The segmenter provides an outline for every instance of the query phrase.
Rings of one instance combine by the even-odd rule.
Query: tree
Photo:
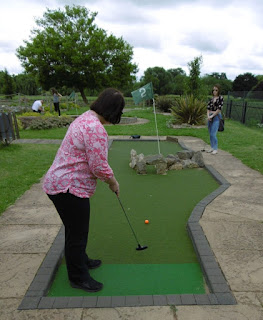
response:
[[[167,70],[172,76],[172,90],[170,93],[178,95],[182,95],[185,91],[186,84],[187,80],[187,77],[185,71],[181,68],[177,68],[173,69],[169,69]]]
[[[162,67],[156,67],[158,66],[155,67],[146,69],[142,78],[141,79],[142,83],[145,84],[151,82],[152,82],[153,86],[154,93],[161,95],[163,95],[171,93],[172,89],[172,77],[171,73],[167,71]]]
[[[181,68],[174,68],[166,70],[171,73],[174,78],[179,75],[186,76],[186,75],[185,71]]]
[[[201,79],[203,85],[206,89],[208,95],[211,95],[211,91],[214,85],[216,84],[220,84],[221,88],[221,94],[223,95],[227,95],[229,91],[232,91],[232,81],[227,79],[226,74],[224,73],[221,74],[217,73],[213,73],[211,74],[207,74],[203,77]]]
[[[17,75],[16,76],[15,74],[14,79],[16,90],[17,93],[21,93],[27,95],[34,95],[38,94],[38,87],[39,87],[36,80],[34,76],[29,74],[22,73]]]
[[[226,73],[222,73],[214,72],[210,74],[206,74],[205,76],[208,76],[214,78],[218,80],[226,80],[227,78]]]
[[[3,76],[2,93],[6,95],[6,97],[12,99],[12,95],[14,92],[14,85],[12,75],[11,77],[6,69],[5,69],[3,73]]]
[[[121,38],[117,38],[113,35],[107,36],[106,31],[97,27],[94,22],[97,13],[92,13],[84,7],[80,6],[65,6],[63,11],[59,9],[53,11],[49,9],[45,12],[43,18],[36,21],[38,27],[31,31],[32,35],[29,41],[24,41],[26,46],[20,46],[17,50],[17,55],[26,71],[37,75],[40,83],[44,89],[48,90],[52,87],[60,87],[65,86],[77,89],[79,90],[84,101],[87,102],[84,89],[88,89],[91,91],[99,90],[107,86],[113,86],[121,89],[131,83],[134,78],[137,71],[137,66],[131,62],[133,55],[132,47]]]
[[[233,82],[233,91],[250,91],[258,82],[257,78],[253,75],[250,73],[244,73],[244,74],[237,76]]]
[[[193,95],[194,98],[196,98],[200,99],[203,95],[203,89],[201,83],[200,76],[201,70],[201,66],[203,61],[202,56],[198,57],[195,57],[194,60],[188,63],[189,71],[189,75],[188,84],[187,93]]]

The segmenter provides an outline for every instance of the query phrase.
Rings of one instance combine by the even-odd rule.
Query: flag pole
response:
[[[153,97],[153,105],[155,120],[155,124],[156,128],[157,138],[158,148],[159,154],[161,154],[160,149],[160,145],[159,136],[157,124],[156,112],[155,107],[155,101]]]

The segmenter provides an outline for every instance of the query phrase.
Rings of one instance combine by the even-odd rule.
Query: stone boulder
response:
[[[172,164],[180,163],[180,159],[177,155],[169,154],[169,156],[168,154],[166,158],[165,158],[167,163],[167,167],[170,168],[170,166],[174,165]]]
[[[167,162],[163,155],[162,154],[158,154],[156,155],[151,155],[145,156],[145,158],[146,164],[150,165],[154,165],[162,163],[165,163],[166,165]]]
[[[169,168],[169,170],[182,170],[183,168],[183,164],[181,163],[176,163],[172,164]]]
[[[190,159],[185,159],[187,160],[182,160],[182,165],[184,169],[187,168],[197,168],[199,167],[197,163],[194,162]]]
[[[167,170],[181,170],[187,168],[197,168],[205,166],[202,153],[199,151],[195,152],[191,150],[183,150],[178,152],[174,155],[170,153],[166,158],[161,154],[151,155],[145,156],[141,152],[138,156],[136,150],[132,149],[130,153],[131,159],[129,164],[131,168],[135,169],[138,174],[147,174],[147,165],[154,165],[156,169],[156,173],[162,175],[166,174]]]
[[[132,169],[134,169],[136,165],[137,161],[137,154],[136,150],[133,149],[130,151],[131,161],[129,165]]]
[[[202,151],[198,151],[196,152],[195,152],[191,160],[195,162],[195,164],[196,162],[198,166],[202,168],[206,166],[205,165],[202,153],[200,152]]]
[[[140,174],[147,174],[146,163],[145,159],[143,154],[142,153],[137,156],[137,161],[136,166],[135,168],[137,173]]]
[[[177,155],[181,160],[191,159],[194,153],[192,150],[181,150],[183,151],[179,151],[178,150]]]

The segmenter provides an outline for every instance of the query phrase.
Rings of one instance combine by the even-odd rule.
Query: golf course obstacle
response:
[[[132,149],[130,153],[130,161],[129,165],[132,169],[136,170],[137,174],[147,174],[147,165],[155,166],[157,174],[163,175],[167,174],[167,171],[172,170],[181,170],[187,168],[202,168],[205,166],[202,153],[199,151],[195,152],[191,150],[185,150],[179,151],[175,154],[170,154],[165,157],[161,154],[151,155],[146,156],[142,153],[138,155],[137,154],[136,150]]]

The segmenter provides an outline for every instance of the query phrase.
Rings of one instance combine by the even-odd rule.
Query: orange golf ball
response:
[[[145,224],[149,224],[149,220],[145,220]]]

